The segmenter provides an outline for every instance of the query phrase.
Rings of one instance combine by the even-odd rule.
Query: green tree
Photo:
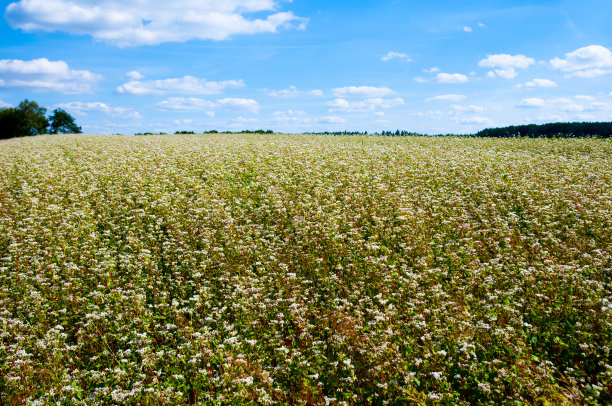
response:
[[[15,137],[20,134],[21,122],[20,116],[15,108],[4,108],[0,110],[0,139],[6,139]]]
[[[36,102],[25,99],[18,105],[17,109],[21,116],[22,122],[22,135],[27,136],[45,134],[49,123],[45,116],[46,108],[40,107]]]
[[[45,116],[46,109],[39,106],[36,102],[25,99],[16,108],[5,108],[0,110],[0,138],[4,139],[9,138],[23,136],[32,136],[46,133],[48,122]]]
[[[82,133],[81,127],[77,125],[74,118],[68,113],[62,109],[55,109],[52,114],[49,118],[49,130],[50,134],[56,134],[60,133],[67,134],[78,134]]]

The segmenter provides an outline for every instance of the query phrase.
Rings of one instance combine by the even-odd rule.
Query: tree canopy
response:
[[[531,125],[512,126],[500,128],[491,128],[480,131],[475,136],[480,137],[511,138],[516,137],[539,138],[610,138],[612,135],[612,122],[584,122],[582,123],[552,123],[540,125],[530,124]]]
[[[81,127],[77,125],[74,118],[68,113],[62,109],[55,109],[52,114],[49,118],[49,133],[52,134],[64,133],[65,134],[78,134],[82,133]]]
[[[36,102],[25,99],[16,107],[6,108],[0,109],[0,139],[6,139],[16,137],[40,135],[48,132],[52,134],[63,133],[81,133],[81,128],[76,123],[74,118],[68,113],[62,109],[55,109],[49,119],[45,116],[47,109],[38,105]]]

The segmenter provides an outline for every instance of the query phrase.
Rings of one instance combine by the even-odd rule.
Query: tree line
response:
[[[36,102],[25,99],[16,107],[4,108],[0,109],[0,139],[46,134],[71,133],[82,133],[81,127],[76,124],[75,120],[71,115],[61,108],[55,109],[49,117],[46,117],[47,109],[38,105]]]
[[[513,138],[519,137],[534,138],[610,138],[612,135],[612,122],[575,122],[573,123],[553,123],[538,125],[535,124],[485,129],[475,134],[476,137]]]

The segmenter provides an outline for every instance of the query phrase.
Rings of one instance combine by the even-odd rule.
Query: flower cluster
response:
[[[612,392],[612,143],[605,140],[556,140],[445,138],[411,138],[251,135],[180,135],[143,137],[45,136],[0,142],[0,404],[245,404],[455,404],[610,403]]]

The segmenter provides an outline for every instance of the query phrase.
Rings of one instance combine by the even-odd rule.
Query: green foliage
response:
[[[530,124],[532,125],[511,126],[507,127],[486,129],[479,132],[475,136],[480,137],[509,138],[523,137],[532,138],[608,138],[612,137],[612,122],[585,122],[583,123],[552,123],[540,125]]]
[[[56,134],[60,133],[65,134],[78,134],[82,133],[81,127],[77,125],[74,118],[68,113],[62,109],[57,109],[53,111],[53,114],[49,118],[49,134]]]
[[[0,139],[5,139],[17,137],[30,136],[45,134],[48,130],[50,134],[67,133],[81,133],[81,128],[76,123],[74,118],[68,113],[62,109],[56,109],[48,119],[45,116],[47,109],[39,106],[36,102],[25,99],[17,107],[0,109]]]
[[[15,108],[7,108],[0,110],[0,138],[4,139],[22,136],[32,136],[46,133],[47,128],[49,124],[45,116],[46,109],[39,106],[36,102],[25,99]]]

